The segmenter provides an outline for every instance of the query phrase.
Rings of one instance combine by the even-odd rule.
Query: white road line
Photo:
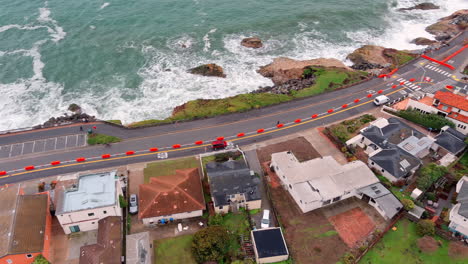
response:
[[[11,157],[12,147],[14,145],[7,145],[10,146],[9,157]]]
[[[54,148],[55,151],[56,149],[56,148],[58,137],[55,137]]]
[[[24,148],[24,144],[26,143],[22,143],[22,147],[21,152],[19,155],[23,155]]]

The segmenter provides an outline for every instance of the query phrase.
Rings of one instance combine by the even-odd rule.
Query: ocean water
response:
[[[344,61],[347,54],[364,44],[374,44],[401,49],[418,49],[410,41],[419,36],[432,38],[423,27],[459,9],[468,8],[468,0],[431,0],[442,9],[426,11],[397,12],[396,8],[407,7],[425,1],[405,0],[139,0],[82,0],[78,1],[60,0],[0,0],[0,130],[32,126],[64,113],[70,103],[78,103],[88,113],[103,119],[120,119],[125,123],[152,118],[156,119],[168,117],[175,106],[196,98],[221,98],[255,90],[260,86],[271,85],[271,81],[255,72],[258,68],[271,62],[275,57],[284,56],[299,59],[326,57],[336,58]],[[188,69],[206,63],[216,63],[224,68],[227,78],[202,77],[186,73]],[[240,40],[250,36],[258,36],[265,42],[262,49],[250,49],[240,46]]]

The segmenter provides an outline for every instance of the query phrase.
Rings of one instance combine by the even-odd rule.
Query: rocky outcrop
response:
[[[82,110],[80,106],[74,103],[73,103],[69,105],[68,110],[69,111],[76,113],[81,113]]]
[[[253,93],[265,93],[265,92],[277,94],[290,94],[291,91],[296,91],[312,86],[315,82],[315,76],[311,76],[308,78],[296,79],[292,79],[278,85],[261,87],[258,89],[252,92]]]
[[[384,52],[386,48],[379,46],[370,45],[366,45],[360,48],[359,48],[347,56],[347,59],[351,60],[355,64],[351,67],[354,69],[364,70],[380,68],[384,68],[390,66],[392,62],[385,56],[384,57]]]
[[[423,37],[419,37],[410,42],[413,43],[417,45],[432,45],[438,43],[437,41],[428,39]]]
[[[61,116],[57,117],[52,117],[47,121],[44,124],[36,126],[33,128],[38,128],[51,127],[63,124],[75,123],[84,122],[91,122],[96,121],[96,120],[95,116],[91,116],[85,113],[75,113],[71,115],[65,113]]]
[[[206,64],[190,69],[189,71],[190,73],[205,76],[220,77],[225,78],[226,76],[223,71],[223,69],[221,66],[214,64]]]
[[[250,38],[245,38],[241,41],[241,45],[250,48],[261,48],[263,45],[262,40],[256,37],[248,37]]]
[[[397,10],[400,11],[408,11],[417,9],[420,10],[426,10],[439,9],[440,7],[432,3],[426,2],[422,3],[421,3],[409,8],[401,8]]]
[[[305,68],[309,66],[316,66],[333,67],[344,68],[350,70],[352,70],[340,61],[336,59],[320,58],[318,59],[306,60],[301,61],[283,57],[275,58],[273,62],[265,66],[262,66],[257,72],[263,76],[271,79],[275,85],[280,85],[294,79],[301,79]]]
[[[436,40],[441,41],[446,41],[452,38],[457,34],[462,31],[468,28],[468,9],[464,9],[456,12],[449,16],[445,17],[441,19],[436,23],[426,27],[426,31],[434,35],[435,35]]]

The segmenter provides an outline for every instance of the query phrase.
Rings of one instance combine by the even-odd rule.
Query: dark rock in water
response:
[[[74,103],[73,103],[69,105],[68,110],[72,112],[81,112],[81,107],[78,105]]]
[[[412,41],[411,42],[417,45],[431,45],[437,43],[437,41],[431,40],[423,37],[419,37],[417,38]]]
[[[193,74],[199,74],[197,75],[207,76],[220,77],[225,78],[226,76],[223,71],[223,69],[222,67],[215,64],[206,64],[190,69],[189,72]]]
[[[417,9],[421,10],[425,10],[440,9],[440,7],[432,3],[426,2],[422,3],[421,3],[409,8],[401,8],[397,10],[400,11],[408,11]]]
[[[256,37],[248,37],[250,38],[246,38],[241,41],[241,45],[246,47],[253,48],[261,48],[263,45],[262,40]]]
[[[354,70],[358,70],[365,71],[371,69],[380,69],[385,67],[379,64],[377,64],[366,62],[360,62],[362,63],[358,63],[351,66],[351,68],[356,69]]]
[[[451,39],[454,35],[450,34],[440,34],[438,35],[434,38],[438,41],[446,41]]]
[[[33,127],[35,128],[41,128],[57,126],[59,125],[72,123],[87,122],[93,122],[97,120],[95,116],[91,116],[85,113],[75,113],[71,115],[65,114],[62,116],[56,117],[52,117],[47,121],[44,124]]]
[[[298,79],[291,79],[281,84],[279,84],[272,86],[261,87],[258,89],[252,92],[253,93],[263,93],[284,94],[290,94],[292,90],[293,91],[297,91],[311,86],[315,83],[315,76],[311,75],[310,78]]]

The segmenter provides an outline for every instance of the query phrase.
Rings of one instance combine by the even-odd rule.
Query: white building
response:
[[[64,189],[60,188],[56,189],[57,200],[56,211],[56,216],[66,234],[76,232],[93,230],[98,229],[98,221],[109,216],[122,216],[122,211],[119,202],[119,196],[122,192],[118,178],[115,171],[111,172],[107,172],[80,176],[77,183],[72,188]]]
[[[378,179],[370,169],[362,161],[355,161],[342,166],[330,156],[315,159],[303,162],[299,162],[292,152],[281,152],[272,154],[272,159],[270,167],[279,177],[284,188],[288,191],[302,211],[304,213],[317,209],[354,196],[367,202],[376,208],[383,217],[388,219],[393,217],[402,207],[396,198],[384,187],[380,184]]]
[[[457,235],[461,236],[466,240],[468,240],[468,176],[463,176],[459,181],[456,186],[456,192],[458,193],[457,200],[458,203],[454,206],[452,208],[449,215],[450,224],[449,225],[449,229]]]

